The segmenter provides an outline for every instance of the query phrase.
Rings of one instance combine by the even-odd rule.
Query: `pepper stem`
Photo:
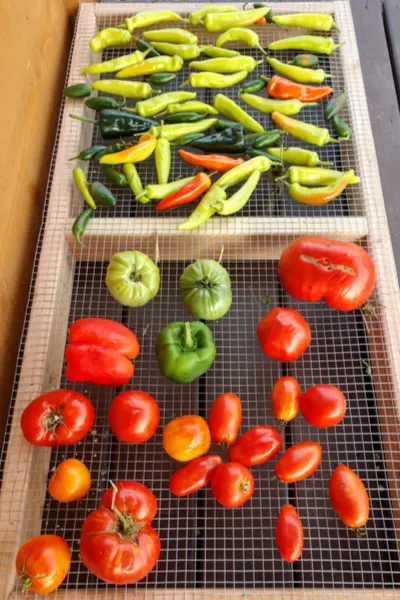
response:
[[[260,78],[261,79],[267,82],[268,84],[271,80],[271,78],[261,75]]]
[[[162,90],[156,90],[152,88],[150,94],[153,95],[157,94],[161,94]]]
[[[195,342],[192,336],[191,331],[190,322],[185,322],[184,327],[184,342],[186,349],[190,350],[194,348],[195,346]]]
[[[189,79],[187,80],[180,85],[179,88],[181,88],[189,85]]]
[[[320,161],[318,164],[318,165],[323,166],[331,166],[334,164],[330,161]]]
[[[76,119],[76,120],[95,125],[98,125],[99,123],[97,121],[90,119],[77,115],[69,114],[70,118]]]
[[[325,73],[325,78],[327,79],[331,79],[332,77],[332,75],[330,74]]]
[[[266,56],[268,56],[268,53],[263,49],[261,45],[257,45],[256,47]]]

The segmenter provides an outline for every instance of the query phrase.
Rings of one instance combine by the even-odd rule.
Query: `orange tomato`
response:
[[[197,415],[184,415],[169,422],[164,429],[163,434],[163,446],[168,455],[180,462],[188,462],[208,452],[211,444],[211,437],[209,428],[205,420],[201,417]]]
[[[68,545],[63,538],[55,535],[42,535],[31,539],[21,546],[16,557],[16,569],[21,581],[22,591],[30,590],[39,594],[46,594],[52,592],[62,583],[68,572],[70,565],[70,551]]]
[[[71,502],[83,498],[89,491],[91,483],[91,479],[89,471],[85,465],[77,459],[72,458],[64,461],[58,465],[50,480],[48,488],[50,495],[56,500],[60,502]]]
[[[300,409],[300,403],[301,389],[296,379],[289,376],[282,376],[274,384],[271,394],[271,401],[274,414],[276,419],[285,423],[289,422],[295,418]]]

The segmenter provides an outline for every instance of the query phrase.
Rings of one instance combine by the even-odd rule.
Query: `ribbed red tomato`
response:
[[[173,474],[170,480],[169,486],[171,493],[179,497],[183,497],[196,492],[206,486],[211,479],[216,469],[222,462],[222,458],[214,454],[199,457],[188,463]]]
[[[213,494],[217,501],[223,506],[233,508],[241,506],[251,497],[254,491],[254,479],[250,471],[244,465],[233,462],[229,462],[219,466],[214,472],[211,485]]]
[[[336,386],[325,384],[318,384],[308,389],[300,398],[300,404],[302,413],[305,419],[312,425],[319,428],[325,428],[333,426],[339,423],[344,418],[346,411],[346,400],[342,392]]]
[[[304,539],[302,523],[294,507],[289,504],[287,504],[282,507],[278,517],[276,528],[276,538],[278,549],[284,561],[291,563],[295,562],[300,556],[303,550],[303,541]]]
[[[282,253],[278,266],[278,275],[283,286],[292,297],[299,300],[315,302],[323,299],[332,308],[344,311],[352,310],[360,307],[367,301],[372,292],[375,282],[375,269],[373,261],[365,250],[356,244],[349,242],[335,241],[319,237],[306,236],[296,240]]]
[[[311,441],[305,441],[294,445],[287,450],[277,462],[275,466],[275,473],[280,481],[284,483],[292,483],[303,480],[311,475],[320,465],[322,458],[322,448],[318,443]]]
[[[144,484],[133,481],[121,481],[115,484],[117,491],[115,498],[115,507],[123,514],[129,514],[132,519],[137,523],[151,523],[157,512],[157,500],[153,493]],[[112,504],[115,489],[112,485],[104,494],[101,501],[101,506],[112,511]]]
[[[271,394],[271,402],[275,418],[284,424],[294,419],[300,410],[300,403],[301,389],[297,380],[289,376],[284,376],[275,381]]]
[[[270,358],[286,362],[291,362],[297,360],[305,351],[308,347],[311,341],[311,335],[310,328],[308,324],[298,311],[292,309],[279,307],[271,310],[265,315],[258,325],[257,330],[257,335],[263,352]]]
[[[114,434],[120,441],[137,444],[149,440],[154,434],[159,424],[160,417],[160,413],[158,405],[155,399],[145,392],[137,390],[133,390],[119,393],[114,399],[109,410],[108,417],[110,426]]]
[[[231,445],[236,439],[240,428],[242,417],[242,408],[240,400],[238,396],[232,393],[223,393],[217,397],[211,407],[209,415],[209,425],[212,438],[215,443]]]
[[[278,453],[282,446],[282,439],[280,433],[274,428],[267,426],[257,426],[244,433],[233,446],[230,447],[228,454],[230,461],[240,463],[247,466],[255,466],[265,463]]]
[[[329,484],[329,492],[332,505],[336,513],[345,525],[353,529],[360,528],[364,526],[368,520],[369,514],[369,500],[368,493],[363,483],[356,473],[343,464],[339,464],[332,473]]]

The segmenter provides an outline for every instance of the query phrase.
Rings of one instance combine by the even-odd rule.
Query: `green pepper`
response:
[[[102,30],[95,35],[89,42],[89,46],[92,52],[99,52],[103,50],[108,47],[113,46],[121,45],[131,43],[132,37],[129,31],[123,29],[110,27]]]
[[[164,110],[171,104],[193,99],[196,97],[196,93],[192,92],[178,91],[173,92],[168,92],[141,102],[137,102],[135,109],[137,114],[143,117],[151,117]]]
[[[121,151],[128,146],[123,142],[117,142],[110,145],[106,146],[95,155],[94,158],[99,161],[102,157],[106,155]]]
[[[330,55],[335,49],[340,48],[344,44],[335,44],[335,43],[332,37],[327,37],[308,35],[302,35],[304,36],[299,36],[281,39],[269,44],[268,49],[272,51],[295,50],[300,50],[308,52],[315,52]]]
[[[233,129],[243,131],[243,124],[239,123],[233,121],[218,119],[214,126],[216,130],[221,131],[228,129]]]
[[[212,46],[207,46],[205,47],[201,47],[201,52],[205,54],[211,58],[230,58],[239,56],[239,52],[233,50],[229,50],[224,48],[219,48]]]
[[[319,60],[317,56],[312,54],[300,54],[295,56],[293,60],[288,63],[293,65],[304,68],[317,68],[318,64],[319,64]]]
[[[283,162],[294,165],[314,167],[319,165],[329,166],[333,164],[330,162],[321,161],[317,152],[304,149],[305,148],[291,147],[286,149],[276,148],[269,148],[268,152],[272,155],[276,157],[282,158]]]
[[[240,56],[232,58],[216,58],[199,61],[193,61],[189,63],[189,67],[191,68],[210,73],[235,73],[243,71],[251,72],[255,69],[257,65],[262,63],[264,61],[256,61],[253,57],[247,56]]]
[[[188,80],[183,83],[180,87],[188,84],[192,87],[209,88],[223,88],[232,86],[238,83],[247,77],[248,72],[244,70],[229,75],[207,72],[195,73],[191,73]]]
[[[82,241],[82,237],[84,233],[89,222],[93,215],[93,210],[90,208],[85,208],[81,213],[76,219],[73,224],[72,228],[72,232],[77,242],[82,246],[84,246]]]
[[[176,74],[172,73],[156,73],[152,74],[148,81],[151,85],[164,85],[171,82],[172,81],[176,78]]]
[[[171,154],[170,143],[163,134],[164,127],[164,123],[162,120],[161,125],[161,130],[160,135],[156,142],[155,153],[155,160],[156,168],[158,179],[158,184],[166,184],[168,181],[170,172],[171,164]]]
[[[85,201],[91,209],[95,210],[97,207],[95,202],[92,196],[89,191],[86,176],[83,170],[79,168],[74,168],[72,173],[74,182],[77,188],[82,195]]]
[[[143,186],[136,168],[134,164],[130,163],[124,163],[122,166],[122,171],[128,181],[129,186],[133,193],[140,203],[145,204],[151,200],[143,194]],[[136,197],[140,196],[140,198]]]
[[[246,145],[244,139],[244,135],[242,130],[230,129],[226,129],[222,131],[215,133],[192,142],[192,146],[206,151],[215,150],[220,152],[241,153],[246,150]]]
[[[151,45],[144,40],[138,38],[135,42],[138,50],[144,52],[148,52],[147,56],[150,58],[153,57],[158,57],[162,55],[154,49]],[[130,65],[125,65],[128,66]]]
[[[208,32],[223,32],[234,27],[245,27],[252,24],[269,13],[270,9],[269,7],[264,7],[262,8],[228,13],[224,14],[207,14],[204,20],[204,25]]]
[[[192,230],[198,227],[210,219],[215,214],[216,210],[215,206],[217,206],[219,202],[226,200],[226,192],[220,187],[214,184],[202,199],[186,221],[178,225],[178,230]]]
[[[331,30],[332,28],[339,29],[333,19],[332,14],[322,13],[299,13],[297,14],[282,14],[274,16],[272,20],[276,24],[282,27],[300,27],[317,31],[327,32]]]
[[[331,75],[326,73],[321,69],[310,69],[284,63],[274,58],[267,57],[267,61],[270,66],[279,73],[292,80],[301,83],[322,83],[327,78],[331,78]]]
[[[125,187],[129,185],[129,183],[125,175],[110,165],[101,164],[101,169],[106,178],[112,183],[116,185],[121,187]]]
[[[168,105],[166,112],[169,114],[173,114],[185,112],[196,112],[208,114],[218,114],[218,111],[210,105],[203,102],[193,100],[195,101],[187,101],[183,103],[176,103]]]
[[[346,103],[347,99],[347,95],[345,91],[332,98],[328,103],[325,109],[324,114],[326,120],[330,120],[342,110]]]
[[[204,114],[200,113],[192,112],[181,112],[183,113],[178,113],[170,115],[164,118],[166,123],[190,123],[198,121],[204,118]]]
[[[263,90],[265,87],[265,80],[259,78],[254,80],[253,80],[246,83],[241,87],[239,91],[239,95],[243,93],[252,93]]]
[[[256,139],[253,144],[253,149],[262,149],[268,147],[277,142],[279,142],[282,133],[278,130],[272,130],[260,135]]]
[[[151,46],[163,54],[171,56],[178,56],[185,60],[191,60],[198,57],[200,54],[200,49],[197,45],[191,44],[175,44],[164,42],[151,42]]]
[[[253,30],[239,27],[233,27],[219,36],[216,42],[216,46],[219,47],[223,46],[226,42],[237,41],[242,42],[249,46],[249,47],[256,48],[266,55],[267,54],[260,44],[259,37],[257,33]]]
[[[141,12],[137,13],[133,16],[129,17],[125,19],[125,24],[129,32],[131,32],[135,29],[147,27],[155,24],[160,22],[171,21],[186,21],[180,15],[174,12],[170,11],[151,11],[147,12]]]
[[[169,141],[173,141],[179,138],[184,135],[192,133],[201,133],[207,130],[213,126],[217,119],[213,119],[204,119],[195,123],[185,124],[179,124],[169,125],[165,126],[163,130],[165,135]],[[158,137],[160,134],[161,129],[160,126],[150,128],[150,133]]]
[[[297,99],[285,100],[278,100],[271,98],[267,98],[247,93],[239,93],[239,98],[245,102],[250,106],[262,112],[271,114],[272,112],[277,111],[285,115],[292,115],[297,114],[300,110],[309,106],[317,106],[319,103],[304,103]]]
[[[115,98],[106,96],[97,96],[88,99],[85,103],[87,107],[93,110],[98,111],[105,109],[117,109],[124,106],[125,102],[120,104]]]
[[[146,186],[144,190],[144,194],[148,199],[153,200],[161,200],[175,192],[185,185],[193,180],[194,176],[184,178],[165,184],[151,184]],[[138,195],[137,197],[138,201],[139,199]]]
[[[83,83],[78,83],[80,84],[75,84],[70,86],[63,89],[63,96],[73,98],[81,98],[90,96],[91,92],[91,86],[87,84]]]
[[[265,172],[268,171],[271,165],[270,161],[264,156],[258,156],[241,164],[225,173],[218,179],[214,185],[218,186],[224,189],[226,189],[235,185],[246,179],[255,171]]]
[[[135,98],[146,99],[154,93],[160,93],[156,90],[153,90],[149,84],[144,82],[128,81],[121,81],[118,79],[102,79],[92,83],[91,87],[98,91],[112,94],[122,96],[126,98]],[[120,72],[116,73],[118,77]]]
[[[92,146],[87,148],[81,151],[78,155],[67,160],[71,161],[77,159],[85,161],[91,160],[101,151],[107,148],[106,146],[102,145],[94,145]]]
[[[188,311],[198,318],[204,320],[215,320],[221,318],[229,311],[232,301],[231,281],[228,273],[222,265],[214,260],[206,259],[201,259],[189,265],[184,271],[179,280],[179,284],[184,304]]]
[[[143,37],[153,42],[165,42],[175,44],[188,44],[197,45],[198,39],[196,35],[187,30],[176,28],[170,28],[172,29],[167,29],[147,31],[143,32]]]
[[[192,145],[193,142],[197,140],[205,137],[204,134],[200,133],[190,133],[192,134],[187,134],[180,137],[170,145],[177,146],[188,146]]]
[[[239,190],[228,199],[220,203],[216,203],[216,209],[217,213],[223,216],[228,216],[236,213],[246,205],[255,189],[261,176],[261,172],[256,169],[250,176],[245,183],[241,186]]]
[[[190,14],[189,17],[189,24],[196,25],[202,23],[207,15],[207,14],[218,13],[235,12],[239,10],[235,5],[223,4],[208,4],[199,10]]]
[[[216,355],[216,350],[212,333],[205,324],[196,321],[191,323],[175,322],[169,324],[162,329],[158,336],[156,344],[156,353],[159,367],[164,376],[177,383],[190,383],[202,375],[211,367]]]
[[[346,141],[350,139],[352,135],[352,131],[349,125],[340,119],[338,115],[335,115],[332,120],[333,127],[338,136],[338,141]]]
[[[264,132],[263,127],[246,112],[233,101],[233,100],[222,94],[217,94],[214,98],[214,106],[218,112],[243,125],[244,128],[257,133],[260,132]]]
[[[107,187],[102,184],[98,182],[89,183],[88,187],[89,191],[94,198],[101,203],[110,207],[115,208],[117,202],[115,197]]]
[[[81,69],[81,74],[87,74],[85,73],[93,74],[110,73],[118,71],[131,65],[135,63],[140,62],[145,59],[145,56],[151,52],[147,49],[145,53],[138,51],[128,54],[120,56],[111,60],[86,66]]]

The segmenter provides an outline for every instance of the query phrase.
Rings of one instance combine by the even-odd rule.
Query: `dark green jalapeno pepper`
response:
[[[176,74],[174,73],[155,73],[151,75],[151,76],[148,80],[148,82],[152,85],[164,85],[172,81],[176,78]]]
[[[190,123],[198,121],[204,119],[204,114],[200,113],[192,112],[183,112],[181,113],[177,113],[164,117],[164,121],[169,124],[178,123]]]
[[[85,101],[86,106],[93,110],[98,111],[105,109],[117,109],[123,106],[126,103],[119,103],[115,98],[107,96],[95,96]]]
[[[82,246],[84,245],[82,241],[82,237],[91,218],[93,214],[93,210],[90,208],[85,208],[80,214],[74,222],[72,228],[72,232],[77,242]]]
[[[73,98],[81,98],[90,96],[92,91],[91,86],[85,83],[80,83],[78,84],[74,84],[63,89],[63,96]]]
[[[266,84],[265,80],[259,78],[254,80],[253,80],[246,83],[240,88],[239,93],[239,94],[244,93],[253,93],[259,91],[260,91],[265,88]]]
[[[296,56],[295,56],[293,60],[288,63],[299,67],[308,68],[317,68],[319,63],[319,60],[317,56],[313,54],[300,54]]]
[[[157,51],[149,44],[144,40],[142,39],[138,39],[134,42],[136,43],[136,48],[141,51],[143,52],[148,51],[147,55],[147,59],[148,58],[160,56],[162,55]]]
[[[193,134],[189,134],[182,136],[173,142],[171,142],[171,145],[176,146],[187,146],[192,145],[193,142],[200,139],[205,137],[205,135],[200,133],[191,133]]]
[[[90,183],[88,187],[91,194],[96,200],[103,204],[113,208],[115,207],[117,202],[115,197],[108,188],[99,182],[93,182],[95,183]]]
[[[246,151],[246,144],[242,130],[232,129],[228,128],[220,132],[212,134],[196,141],[192,142],[192,146],[204,150],[213,150],[222,152],[239,153]]]
[[[103,147],[103,149],[101,150],[94,156],[95,160],[100,160],[103,156],[117,152],[118,152],[126,148],[127,146],[128,145],[123,142],[118,142],[111,144],[108,146]]]
[[[87,161],[94,159],[98,153],[107,148],[106,146],[102,145],[94,145],[92,146],[82,150],[78,155],[67,160],[71,161],[78,159],[80,160]]]
[[[342,120],[340,119],[338,115],[335,115],[332,120],[332,123],[335,131],[339,137],[338,138],[339,141],[346,141],[350,139],[352,135],[352,131],[349,125]]]
[[[106,178],[112,183],[116,185],[121,187],[125,187],[129,185],[128,180],[125,175],[110,165],[105,165],[101,165],[101,169]]]
[[[280,141],[281,133],[279,130],[273,130],[263,134],[259,134],[253,143],[253,149],[262,149],[270,146]]]
[[[339,94],[334,96],[328,103],[325,109],[324,115],[326,120],[330,120],[342,110],[346,103],[347,95],[345,91]]]
[[[239,123],[227,120],[219,119],[214,125],[215,129],[218,131],[223,131],[227,129],[234,129],[239,131],[243,131],[243,125]]]

